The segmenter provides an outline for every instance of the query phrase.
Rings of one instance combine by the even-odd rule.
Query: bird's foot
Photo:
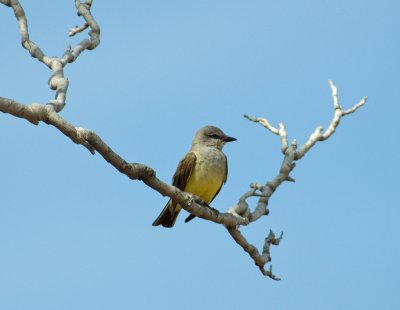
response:
[[[217,215],[219,215],[220,211],[212,207],[207,203],[199,197],[197,195],[195,199],[196,203],[197,203],[201,205],[206,207],[212,211]]]
[[[220,211],[216,209],[207,204],[204,205],[211,210],[218,216],[220,212],[218,212]]]

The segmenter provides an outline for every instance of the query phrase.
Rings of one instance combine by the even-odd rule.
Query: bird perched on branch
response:
[[[221,151],[227,142],[235,141],[236,139],[227,135],[219,128],[212,126],[205,126],[198,130],[192,142],[192,147],[180,162],[174,175],[172,185],[183,191],[191,193],[201,198],[208,206],[219,192],[222,186],[226,182],[228,171],[227,160],[226,155]],[[177,217],[182,208],[178,203],[170,199],[160,214],[154,222],[152,226],[157,226],[161,225],[169,228],[174,226]],[[185,223],[196,217],[190,214],[185,221]]]

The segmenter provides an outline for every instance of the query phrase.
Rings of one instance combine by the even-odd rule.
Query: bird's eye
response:
[[[216,134],[211,134],[212,139],[213,138],[217,138],[216,139],[220,137]]]

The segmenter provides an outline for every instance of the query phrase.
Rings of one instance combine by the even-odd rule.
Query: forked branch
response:
[[[281,151],[285,155],[279,173],[273,180],[268,182],[264,185],[251,183],[252,190],[244,194],[233,208],[229,209],[229,212],[235,215],[244,217],[249,223],[257,220],[262,216],[269,214],[268,203],[271,196],[280,185],[285,181],[289,181],[294,182],[294,180],[290,175],[291,171],[295,168],[295,161],[300,159],[319,141],[323,141],[329,138],[335,131],[339,124],[342,117],[352,113],[366,103],[367,97],[363,98],[351,108],[347,110],[343,110],[339,103],[336,87],[331,80],[329,82],[332,92],[334,111],[333,118],[328,128],[324,133],[321,126],[315,130],[305,144],[297,151],[297,140],[293,140],[290,146],[288,146],[287,133],[284,124],[280,123],[278,128],[273,127],[266,118],[256,118],[246,115],[243,116],[251,121],[258,123],[274,134],[279,136],[281,141]],[[278,278],[270,272],[265,272],[265,265],[270,261],[260,254],[255,246],[248,243],[246,239],[242,236],[241,238],[234,238],[237,242],[252,258],[259,267],[263,274],[277,280]],[[248,207],[247,199],[254,196],[259,197],[257,205],[253,212]],[[237,227],[226,227],[232,236],[240,234]],[[278,240],[277,246],[282,237]],[[269,248],[268,246],[268,258],[269,256]],[[265,245],[263,252],[265,254]]]
[[[220,213],[211,208],[206,208],[200,203],[198,198],[177,188],[167,184],[158,179],[153,169],[145,165],[137,163],[129,163],[116,153],[93,131],[72,125],[58,114],[65,106],[68,81],[64,76],[63,68],[69,63],[74,62],[84,50],[93,50],[99,45],[100,28],[90,12],[92,1],[87,0],[83,3],[78,0],[74,0],[79,16],[83,17],[85,21],[84,25],[71,28],[69,32],[71,36],[90,28],[89,38],[82,41],[73,48],[69,46],[61,57],[48,57],[34,42],[30,40],[27,21],[25,13],[18,0],[0,0],[0,3],[12,8],[19,24],[22,45],[34,57],[50,68],[53,72],[49,80],[49,87],[56,91],[55,99],[46,104],[35,103],[27,104],[22,104],[14,100],[0,97],[0,111],[27,120],[33,124],[37,125],[42,122],[53,126],[74,142],[85,147],[93,154],[97,151],[103,158],[120,172],[133,180],[140,180],[161,194],[169,197],[176,201],[186,210],[196,216],[225,226],[232,237],[250,256],[263,274],[275,280],[280,280],[272,272],[272,265],[267,271],[264,266],[271,261],[270,245],[279,245],[283,234],[276,238],[272,230],[266,238],[261,252],[254,246],[248,242],[240,231],[239,227],[256,221],[262,217],[269,214],[268,204],[270,198],[279,186],[286,181],[295,182],[290,173],[295,167],[295,162],[303,157],[317,142],[326,140],[334,133],[342,117],[354,112],[366,102],[367,96],[349,110],[343,110],[339,104],[336,88],[330,80],[334,105],[334,116],[327,130],[324,133],[322,127],[318,127],[303,146],[298,151],[296,139],[289,144],[285,127],[281,122],[276,129],[265,118],[255,118],[245,115],[247,119],[259,123],[272,133],[280,137],[281,145],[281,150],[284,155],[282,164],[276,177],[264,185],[257,183],[251,183],[251,190],[243,194],[236,205],[229,209],[227,213]],[[258,197],[258,203],[252,212],[246,200],[251,197]]]
[[[50,57],[45,54],[39,46],[30,39],[28,24],[25,12],[18,0],[0,0],[1,3],[12,8],[18,22],[22,46],[29,52],[31,56],[43,63],[52,70],[52,74],[49,79],[48,83],[50,88],[55,91],[55,99],[50,100],[48,104],[53,107],[55,112],[59,112],[64,108],[66,101],[66,95],[69,83],[68,80],[64,76],[64,67],[69,63],[71,63],[76,60],[81,53],[86,49],[90,50],[94,49],[98,46],[99,42],[100,29],[97,23],[90,13],[90,9],[92,2],[91,0],[86,0],[86,2],[82,4],[79,0],[75,0],[75,5],[79,15],[83,17],[88,25],[92,29],[89,33],[89,38],[82,41],[73,48],[69,45],[61,57]]]

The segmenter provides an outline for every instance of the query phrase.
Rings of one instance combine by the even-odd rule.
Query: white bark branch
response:
[[[296,154],[296,160],[301,158],[319,141],[323,141],[327,139],[334,133],[340,122],[342,117],[352,113],[365,104],[368,98],[364,97],[356,104],[351,108],[345,111],[344,112],[342,108],[339,103],[337,92],[337,88],[330,79],[329,84],[331,88],[333,101],[334,111],[334,115],[332,120],[327,130],[323,133],[323,127],[321,126],[317,127],[313,133],[306,142],[300,149]]]
[[[82,31],[88,27],[84,26],[87,24],[90,28],[89,35],[89,39],[85,39],[79,43],[73,48],[69,47],[65,53],[62,58],[62,62],[66,64],[75,61],[78,56],[85,50],[92,50],[96,48],[100,43],[100,28],[99,26],[91,14],[90,9],[92,4],[92,0],[86,0],[84,4],[79,0],[75,0],[75,5],[78,11],[78,15],[83,17],[85,21],[84,25],[80,27],[71,28],[69,32],[71,37],[71,31],[76,33]]]
[[[76,26],[72,28],[69,29],[69,36],[71,36],[71,37],[85,30],[89,27],[89,25],[87,22],[82,25],[83,26]],[[86,0],[86,7],[89,11],[90,9],[92,4],[92,0]],[[75,3],[76,5],[80,5],[80,1],[76,1]]]
[[[25,105],[10,99],[0,97],[0,111],[27,120],[33,124],[37,125],[41,122],[54,126],[74,142],[85,147],[93,154],[97,151],[103,158],[120,172],[133,180],[140,180],[161,194],[169,197],[177,202],[186,210],[196,216],[225,226],[232,237],[250,256],[263,274],[275,280],[280,280],[272,272],[272,265],[267,271],[265,265],[271,261],[270,245],[279,245],[283,235],[282,233],[278,239],[271,230],[265,241],[261,254],[255,246],[249,243],[240,231],[239,227],[256,221],[262,217],[269,214],[268,204],[270,198],[279,186],[286,181],[294,181],[290,174],[295,167],[295,161],[301,158],[319,141],[324,141],[334,133],[342,117],[354,112],[366,102],[367,96],[350,109],[343,111],[339,104],[336,88],[330,80],[334,105],[334,116],[326,133],[320,126],[316,129],[305,144],[297,152],[297,143],[294,139],[289,146],[287,132],[283,123],[279,123],[279,128],[274,128],[265,118],[255,118],[245,115],[247,119],[259,123],[272,133],[280,137],[281,145],[281,150],[284,155],[283,161],[278,174],[275,178],[264,185],[256,183],[251,184],[251,190],[243,194],[236,205],[229,209],[227,213],[220,213],[214,209],[203,205],[198,197],[182,191],[175,187],[163,182],[157,178],[154,169],[139,163],[129,163],[116,153],[93,131],[72,125],[65,120],[58,114],[65,106],[66,94],[68,87],[68,81],[64,76],[63,68],[68,63],[75,61],[82,51],[95,49],[99,43],[100,28],[90,13],[92,1],[88,0],[83,3],[79,0],[74,0],[79,16],[83,17],[85,21],[84,25],[70,29],[70,35],[74,35],[90,27],[89,38],[82,41],[74,48],[68,47],[61,58],[46,56],[38,46],[30,40],[27,21],[24,11],[18,0],[0,0],[0,3],[12,8],[19,24],[22,45],[35,58],[47,65],[54,72],[49,80],[49,86],[56,91],[56,98],[47,104],[33,103]],[[247,199],[254,196],[259,198],[253,212],[249,207]]]
[[[75,61],[82,51],[86,49],[91,50],[97,47],[100,41],[99,40],[100,29],[96,22],[90,13],[91,0],[87,0],[85,4],[81,4],[79,0],[75,0],[75,5],[78,11],[78,15],[82,16],[91,29],[90,34],[89,32],[90,39],[85,39],[74,48],[68,47],[61,58],[48,56],[41,50],[39,46],[30,39],[28,24],[25,12],[18,0],[1,0],[0,3],[1,3],[12,8],[18,22],[22,46],[29,52],[31,56],[37,59],[53,71],[53,72],[48,82],[50,88],[56,92],[55,99],[50,100],[49,104],[53,106],[56,112],[60,112],[64,108],[66,101],[66,95],[69,82],[64,76],[64,68],[66,64]]]
[[[76,26],[72,28],[70,28],[68,34],[70,37],[74,36],[79,33],[84,31],[85,30],[90,26],[88,25],[90,24],[86,23],[80,26]]]
[[[1,3],[5,5],[10,7],[11,5],[11,0],[0,0],[0,4]]]
[[[201,205],[200,200],[195,196],[184,192],[175,187],[167,184],[156,178],[154,170],[151,168],[142,164],[134,163],[130,164],[115,152],[93,131],[72,125],[65,120],[57,113],[52,105],[46,105],[35,103],[25,105],[10,99],[0,97],[0,111],[17,117],[26,119],[33,124],[37,125],[41,122],[54,126],[75,143],[83,145],[94,155],[96,150],[102,157],[119,171],[133,180],[140,180],[163,195],[171,198],[178,202],[181,206],[189,212],[197,216],[220,224],[224,224],[230,226],[242,225],[246,223],[246,219],[241,217],[237,217],[229,213],[219,213],[214,210]]]
[[[278,175],[271,181],[266,183],[266,185],[256,184],[251,184],[252,191],[247,192],[240,198],[238,203],[228,211],[237,216],[242,216],[247,219],[249,223],[257,220],[261,217],[269,214],[268,205],[269,199],[278,187],[285,181],[290,181],[294,182],[294,180],[289,174],[295,167],[295,161],[300,159],[319,141],[323,141],[327,139],[334,133],[340,122],[342,116],[350,114],[354,112],[365,103],[368,97],[364,97],[361,101],[351,108],[345,111],[342,108],[339,104],[337,93],[337,89],[331,80],[329,82],[332,92],[334,108],[334,113],[333,118],[325,134],[322,127],[317,127],[305,144],[297,152],[297,144],[295,139],[288,148],[287,144],[287,133],[283,124],[279,124],[279,130],[275,128],[264,118],[255,118],[245,115],[245,118],[260,124],[273,133],[280,136],[282,146],[281,149],[284,154],[284,159]],[[237,242],[252,258],[263,273],[271,278],[276,279],[272,272],[266,274],[264,267],[270,260],[266,259],[269,255],[269,247],[264,246],[264,250],[268,249],[268,256],[264,256],[260,255],[255,247],[247,242],[243,236],[239,237],[239,233],[238,228],[228,227],[228,230],[231,235],[236,234],[234,238]],[[255,209],[252,213],[246,201],[249,197],[256,196],[260,197]],[[281,238],[275,245],[278,245]]]
[[[256,122],[260,124],[266,128],[266,129],[279,136],[281,140],[281,150],[283,154],[285,153],[288,147],[287,132],[284,124],[283,123],[279,123],[279,129],[278,129],[274,127],[269,123],[267,119],[263,118],[255,118],[251,117],[248,115],[244,115],[244,117],[251,121]]]
[[[273,274],[272,269],[272,265],[267,271],[264,266],[271,261],[270,248],[271,245],[278,245],[283,237],[283,233],[281,233],[280,237],[276,238],[274,232],[270,231],[268,236],[265,239],[262,254],[260,254],[256,247],[247,242],[247,241],[238,229],[232,227],[227,229],[232,237],[243,249],[243,250],[247,252],[254,261],[259,268],[263,275],[267,276],[274,280],[281,280]]]

